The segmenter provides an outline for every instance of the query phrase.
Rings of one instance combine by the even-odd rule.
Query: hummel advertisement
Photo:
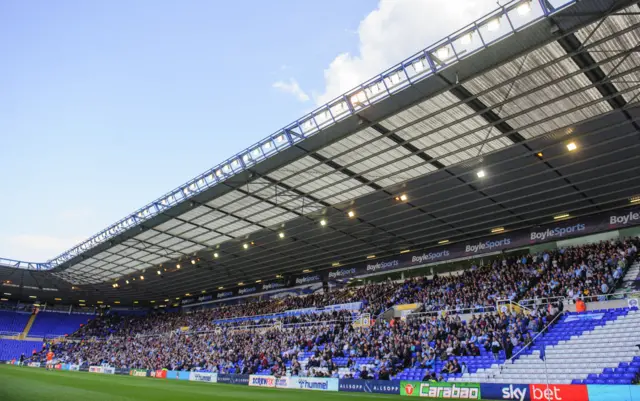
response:
[[[640,207],[633,207],[585,217],[569,218],[547,225],[535,227],[530,229],[507,232],[482,239],[468,241],[434,248],[426,250],[407,253],[383,259],[372,260],[354,265],[336,267],[328,270],[308,273],[294,276],[285,284],[285,280],[280,280],[261,284],[219,291],[211,296],[215,299],[223,299],[238,296],[256,294],[286,287],[294,287],[326,281],[336,281],[358,276],[368,275],[461,258],[470,257],[522,247],[529,245],[551,242],[573,237],[585,235],[628,227],[640,224]],[[186,299],[182,303],[194,302]]]

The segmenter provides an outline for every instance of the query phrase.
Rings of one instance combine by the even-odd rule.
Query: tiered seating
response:
[[[531,348],[531,352],[518,358],[514,363],[496,364],[487,369],[481,369],[477,372],[464,375],[459,378],[451,378],[450,381],[502,383],[532,383],[548,381],[559,384],[578,383],[629,384],[640,368],[640,352],[636,345],[640,343],[640,311],[625,309],[610,309],[580,314],[570,313]]]
[[[91,317],[87,315],[47,312],[39,312],[28,335],[31,337],[45,337],[49,338],[63,336],[66,334],[70,335],[78,330],[82,324],[86,324]]]
[[[29,313],[10,311],[0,310],[0,334],[16,334],[22,333],[29,319],[30,315]]]
[[[23,354],[27,357],[31,356],[34,349],[38,349],[40,344],[38,342],[28,341],[14,340],[10,340],[0,339],[0,361],[16,359],[19,359],[20,355]]]

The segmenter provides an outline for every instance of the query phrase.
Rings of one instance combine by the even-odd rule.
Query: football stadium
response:
[[[0,259],[0,400],[282,400],[395,399],[406,396],[439,399],[562,401],[640,400],[640,258],[640,4],[626,0],[514,0],[486,15],[154,200],[69,250],[44,262]]]

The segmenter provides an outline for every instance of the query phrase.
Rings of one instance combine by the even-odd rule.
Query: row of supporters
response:
[[[546,243],[568,238],[587,235],[600,232],[613,230],[640,224],[640,207],[635,207],[596,215],[571,219],[529,229],[513,231],[485,238],[438,247],[422,251],[408,253],[396,256],[328,270],[292,276],[289,280],[283,279],[230,289],[198,297],[188,298],[182,300],[183,305],[254,294],[289,287],[323,282],[375,273],[402,269],[437,262],[481,255],[488,253],[524,247],[535,244]]]
[[[78,367],[77,365],[59,364],[54,367],[60,370],[78,370],[106,374],[115,374],[154,378],[243,385],[258,387],[327,391],[335,391],[390,394],[413,397],[423,397],[433,399],[488,400],[543,401],[597,401],[620,400],[640,401],[640,387],[621,385],[587,385],[541,384],[454,383],[440,382],[358,380],[352,379],[262,376],[254,375],[238,375],[160,370],[156,371],[133,369],[117,369],[105,366]],[[32,363],[29,367],[44,367],[44,365]]]

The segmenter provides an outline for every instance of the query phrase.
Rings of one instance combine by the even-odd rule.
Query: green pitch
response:
[[[43,369],[0,365],[0,400],[5,401],[180,401],[184,400],[195,401],[229,400],[256,401],[298,401],[361,400],[376,399],[401,401],[409,398],[392,395],[357,393],[336,393],[313,391],[273,389],[223,384],[213,384],[161,379],[106,375],[78,372],[47,371]]]

